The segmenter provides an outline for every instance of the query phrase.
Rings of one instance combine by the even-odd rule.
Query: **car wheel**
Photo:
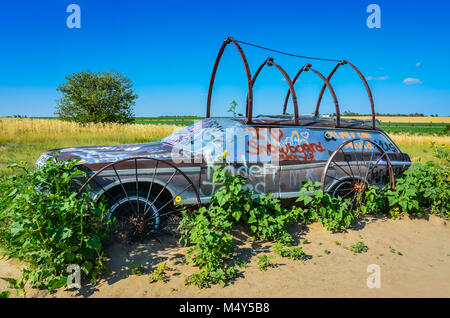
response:
[[[172,226],[177,227],[180,219],[179,215],[187,209],[197,209],[201,207],[200,197],[196,187],[183,171],[169,161],[148,157],[131,157],[106,164],[89,177],[79,189],[78,197],[83,193],[94,194],[94,199],[105,198],[110,210],[109,219],[115,217],[120,225],[129,232],[131,237],[153,230],[168,230]],[[182,203],[182,194],[188,194],[189,206]]]
[[[371,140],[358,138],[345,141],[331,154],[325,166],[321,180],[321,188],[324,192],[347,199],[348,197],[352,202],[352,210],[356,204],[362,205],[362,202],[356,202],[364,199],[363,193],[366,191],[369,185],[384,186],[388,184],[393,191],[395,187],[395,179],[391,162],[386,152],[377,144]]]
[[[154,199],[153,195],[148,195],[142,191],[131,190],[126,193],[119,193],[110,200],[109,206],[109,212],[106,218],[108,220],[116,219],[115,227],[118,237],[126,240],[130,240],[148,235],[150,232],[159,230],[161,227],[162,219],[160,211],[161,204]]]

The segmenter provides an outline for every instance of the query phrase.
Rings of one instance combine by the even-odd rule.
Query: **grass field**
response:
[[[34,167],[34,163],[42,152],[49,149],[80,146],[108,145],[130,143],[139,143],[159,140],[175,131],[200,119],[200,117],[158,117],[154,118],[137,118],[135,124],[121,125],[114,124],[108,125],[91,125],[83,126],[73,123],[65,122],[55,119],[4,118],[0,118],[0,176],[7,173],[6,166],[11,162],[25,161],[29,163],[30,167]],[[416,135],[413,130],[407,128],[407,132],[395,133],[388,133],[391,137],[402,150],[410,155],[414,162],[420,158],[424,160],[433,160],[428,142],[432,141],[450,146],[450,135]],[[397,120],[402,120],[406,118],[413,122],[416,118],[419,124],[426,117],[391,117]],[[437,117],[439,119],[446,119],[450,124],[450,117]],[[429,117],[435,119],[436,117]]]
[[[30,167],[34,167],[34,163],[43,151],[53,149],[80,146],[111,145],[129,143],[140,143],[154,141],[158,140],[168,135],[181,128],[181,126],[163,124],[147,125],[137,124],[119,125],[115,124],[107,125],[97,125],[93,124],[85,126],[53,119],[30,119],[0,118],[0,176],[6,172],[5,168],[8,164],[13,162],[24,161],[28,162]]]

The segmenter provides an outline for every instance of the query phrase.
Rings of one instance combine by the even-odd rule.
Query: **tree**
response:
[[[92,122],[97,123],[131,123],[134,119],[132,109],[138,96],[135,93],[130,79],[116,72],[97,72],[84,71],[72,74],[66,77],[67,82],[60,85],[57,90],[61,92],[63,96],[57,102],[56,113],[61,119],[84,123]]]

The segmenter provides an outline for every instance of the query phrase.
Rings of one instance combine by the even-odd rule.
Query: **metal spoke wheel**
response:
[[[95,200],[104,200],[109,210],[107,220],[114,218],[117,220],[117,234],[124,240],[132,240],[156,231],[176,229],[181,218],[181,213],[184,208],[197,209],[201,207],[200,198],[196,187],[183,171],[170,162],[150,157],[132,157],[107,164],[88,178],[79,190],[78,195],[85,191],[94,195]],[[188,204],[184,204],[181,195],[188,199]]]
[[[358,208],[363,204],[365,199],[364,194],[370,184],[381,187],[387,184],[394,191],[395,183],[394,171],[388,155],[378,144],[370,140],[356,138],[342,143],[330,156],[325,166],[322,176],[321,183],[321,189],[327,193],[344,198],[350,198],[352,202],[352,208]]]

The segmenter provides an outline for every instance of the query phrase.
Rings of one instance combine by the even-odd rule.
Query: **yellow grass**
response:
[[[419,135],[409,134],[389,134],[390,137],[397,145],[402,151],[409,154],[413,162],[417,162],[420,158],[423,161],[438,161],[433,156],[430,146],[430,142],[434,142],[438,144],[445,144],[448,148],[450,145],[450,136]]]
[[[81,125],[76,123],[50,119],[32,119],[0,118],[0,143],[13,142],[37,142],[50,140],[55,142],[68,139],[74,140],[78,144],[81,140],[90,145],[93,140],[97,141],[106,140],[111,141],[116,140],[119,142],[140,142],[158,139],[168,135],[179,129],[179,126],[162,124],[154,125],[128,124],[124,125],[116,124],[109,124],[105,125],[99,124],[95,124]]]
[[[404,145],[429,146],[430,141],[440,144],[444,144],[449,145],[450,143],[450,136],[441,136],[427,135],[395,134],[389,134],[390,138],[398,145],[400,146]]]
[[[11,163],[21,161],[26,161],[32,168],[39,155],[43,152],[50,149],[83,146],[110,145],[132,143],[141,143],[155,141],[167,136],[182,127],[181,126],[161,124],[156,125],[150,124],[145,125],[137,124],[129,124],[125,125],[111,124],[106,125],[96,124],[91,124],[84,126],[74,123],[53,119],[32,119],[0,118],[0,176],[8,171],[4,168]]]
[[[420,117],[398,116],[377,116],[376,118],[382,123],[390,123],[388,122],[395,123],[450,123],[450,117],[432,117],[428,116]],[[343,116],[343,118],[369,119],[372,117],[368,116]]]

